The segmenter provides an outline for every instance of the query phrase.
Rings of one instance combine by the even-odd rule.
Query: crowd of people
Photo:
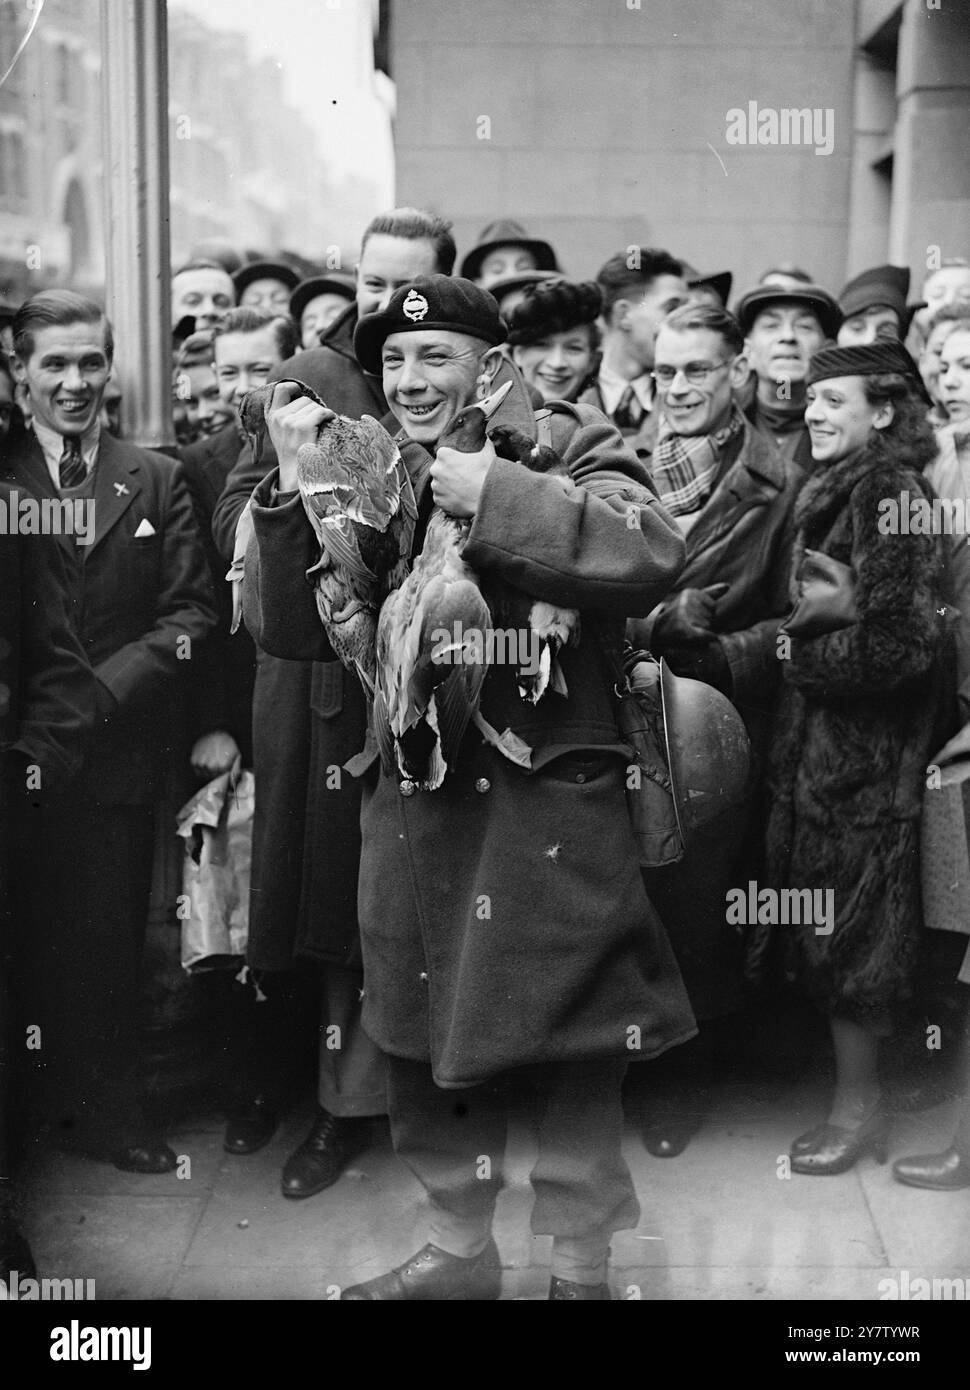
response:
[[[911,296],[908,269],[868,267],[836,294],[800,267],[781,263],[734,297],[731,272],[702,273],[667,249],[625,246],[584,281],[566,275],[552,246],[509,219],[490,224],[460,262],[449,222],[416,208],[396,208],[368,224],[353,275],[203,245],[172,273],[172,393],[177,449],[154,453],[124,439],[110,324],[100,305],[65,287],[39,291],[6,316],[0,360],[0,713],[3,930],[0,1078],[0,1279],[34,1267],[18,1222],[15,1174],[24,1147],[40,1139],[148,1176],[175,1168],[139,1068],[139,964],[165,799],[251,767],[255,784],[247,957],[253,991],[223,1147],[243,1160],[272,1139],[313,1054],[318,1102],[310,1131],[282,1167],[281,1195],[305,1200],[330,1187],[387,1116],[395,1150],[429,1194],[429,1242],[401,1267],[342,1292],[346,1300],[499,1298],[501,1266],[491,1232],[510,1093],[525,1086],[538,1102],[533,1231],[553,1236],[550,1299],[607,1299],[610,1236],[637,1223],[640,1204],[620,1148],[625,1113],[656,1158],[676,1159],[701,1125],[736,1019],[785,990],[811,1001],[830,1029],[834,1084],[824,1121],[791,1141],[792,1172],[833,1176],[889,1149],[894,1113],[939,1101],[929,1053],[967,1054],[960,986],[970,985],[970,884],[943,895],[925,871],[945,830],[966,844],[959,797],[954,821],[927,815],[927,800],[970,769],[970,577],[965,528],[909,521],[970,498],[970,259],[942,260]],[[549,688],[525,693],[511,664],[493,663],[473,699],[480,705],[440,783],[382,750],[371,687],[334,649],[309,580],[333,559],[307,517],[300,462],[338,418],[379,420],[394,440],[414,526],[404,558],[440,617],[473,582],[493,615],[576,612],[555,643]],[[642,865],[627,811],[631,750],[617,727],[616,657],[632,669],[644,653],[662,661],[670,700],[713,686],[741,715],[751,750],[747,780],[698,824],[675,863]],[[949,1150],[895,1161],[899,1182],[937,1189],[970,1188],[970,1100]],[[444,671],[418,666],[407,694],[419,711],[406,732],[445,745]],[[31,500],[91,509],[92,529],[48,536],[12,522]],[[261,448],[243,405],[267,385]],[[790,922],[773,907],[787,889],[812,908]],[[482,431],[458,438],[455,417],[479,403]],[[434,565],[442,512],[460,540]],[[404,639],[376,654],[393,671],[405,665]],[[967,1095],[970,1055],[946,1074]]]

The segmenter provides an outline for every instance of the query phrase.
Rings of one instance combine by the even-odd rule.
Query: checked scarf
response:
[[[672,515],[684,515],[698,511],[710,495],[715,485],[726,445],[744,428],[744,418],[738,406],[734,402],[729,423],[714,434],[694,437],[666,434],[657,441],[650,464],[652,476],[663,505]]]

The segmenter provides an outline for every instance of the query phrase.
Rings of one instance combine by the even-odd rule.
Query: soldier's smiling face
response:
[[[410,438],[425,444],[433,444],[462,407],[478,398],[498,364],[500,354],[483,341],[468,334],[449,330],[428,329],[389,334],[382,347],[383,389],[390,408]]]

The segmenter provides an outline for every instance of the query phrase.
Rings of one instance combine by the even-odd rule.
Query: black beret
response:
[[[834,339],[842,322],[843,314],[838,304],[828,292],[819,286],[806,285],[795,288],[787,288],[777,285],[761,285],[745,293],[735,306],[734,313],[745,335],[749,334],[759,313],[771,304],[781,302],[792,302],[804,304],[814,312],[826,336]]]
[[[891,373],[899,374],[911,379],[918,394],[929,402],[921,376],[914,360],[904,346],[898,340],[882,339],[872,343],[840,347],[828,347],[820,350],[811,357],[807,379],[808,386],[829,378],[853,376],[867,376]]]
[[[387,337],[395,333],[438,329],[468,334],[494,346],[507,340],[507,328],[493,296],[466,279],[438,274],[417,277],[397,290],[384,310],[367,315],[359,321],[354,336],[354,351],[363,370],[381,375],[381,348]]]

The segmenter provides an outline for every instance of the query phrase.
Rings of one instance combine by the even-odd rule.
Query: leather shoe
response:
[[[943,1153],[931,1155],[921,1155],[897,1160],[893,1166],[893,1174],[897,1181],[914,1187],[936,1190],[956,1190],[970,1186],[970,1156],[963,1154],[954,1146]]]
[[[605,1283],[594,1285],[585,1285],[566,1280],[553,1276],[551,1280],[548,1301],[580,1300],[591,1301],[612,1301],[609,1285]]]
[[[246,1156],[257,1152],[271,1140],[279,1125],[279,1112],[277,1107],[264,1096],[256,1096],[239,1114],[231,1116],[225,1130],[223,1147],[226,1152],[238,1156]]]
[[[292,1199],[303,1199],[320,1192],[336,1182],[348,1161],[366,1146],[368,1135],[368,1120],[335,1117],[321,1107],[307,1136],[285,1163],[282,1174],[281,1187],[283,1196]]]
[[[491,1239],[480,1255],[470,1258],[456,1257],[428,1243],[407,1262],[384,1275],[360,1285],[350,1286],[342,1292],[341,1301],[493,1301],[499,1298],[501,1290],[501,1265],[495,1241]]]
[[[643,1143],[647,1151],[655,1157],[670,1158],[680,1155],[686,1148],[701,1126],[703,1120],[699,1117],[680,1116],[650,1122],[644,1125],[642,1132]]]
[[[850,1127],[822,1124],[795,1140],[790,1148],[791,1170],[804,1175],[838,1175],[851,1169],[861,1156],[871,1151],[879,1164],[887,1162],[890,1121],[881,1108],[877,1108],[867,1119],[856,1126]]]
[[[115,1152],[111,1160],[114,1166],[123,1171],[141,1174],[160,1174],[175,1170],[178,1162],[176,1154],[164,1142],[147,1140],[140,1143],[127,1145]]]

